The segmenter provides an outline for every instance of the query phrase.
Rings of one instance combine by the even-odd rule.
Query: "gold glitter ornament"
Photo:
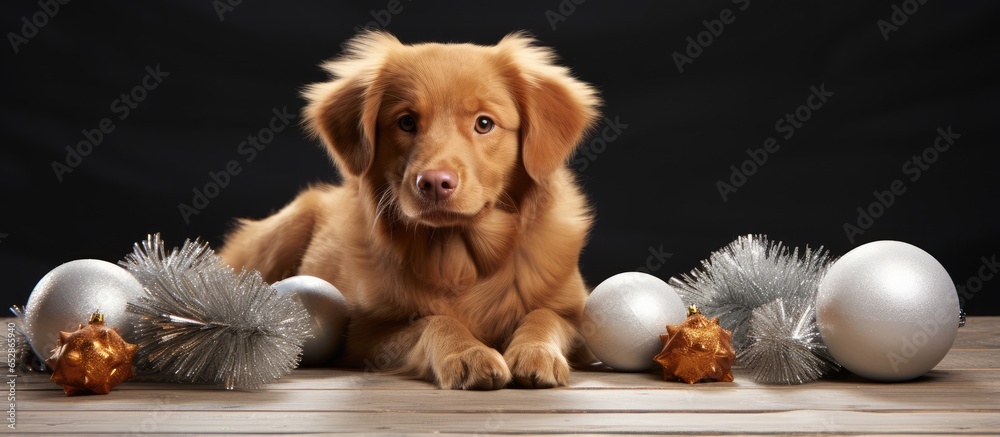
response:
[[[731,343],[731,332],[722,328],[719,324],[718,318],[708,319],[698,311],[697,306],[691,305],[688,310],[688,317],[682,324],[666,326],[667,334],[661,334],[660,339],[663,344],[663,350],[653,358],[663,367],[663,378],[668,381],[682,381],[692,384],[703,380],[727,382],[733,381],[731,367],[735,359],[735,352]]]
[[[95,312],[86,326],[81,324],[78,330],[73,332],[60,331],[57,346],[46,363],[54,371],[50,379],[63,387],[66,395],[70,396],[84,394],[108,394],[112,388],[134,376],[132,361],[138,346],[126,342],[118,333],[116,328],[105,327],[103,315]]]

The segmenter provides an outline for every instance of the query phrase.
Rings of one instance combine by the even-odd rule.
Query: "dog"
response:
[[[588,357],[579,332],[588,291],[577,264],[595,216],[566,162],[595,123],[602,102],[596,90],[556,63],[556,54],[524,32],[509,33],[496,44],[442,43],[404,44],[385,31],[368,31],[350,39],[343,54],[324,64],[332,79],[304,87],[303,126],[323,143],[344,178],[339,185],[312,185],[273,215],[259,220],[240,219],[225,237],[219,256],[235,268],[257,269],[270,283],[291,275],[312,275],[329,281],[343,293],[351,308],[347,339],[338,364],[423,377],[444,389],[498,389],[511,385],[542,389],[566,385],[574,357]]]

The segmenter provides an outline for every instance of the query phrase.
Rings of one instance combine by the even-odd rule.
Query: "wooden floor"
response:
[[[262,390],[241,392],[170,384],[126,382],[105,396],[68,397],[43,374],[34,374],[18,379],[16,387],[16,432],[21,433],[72,434],[131,434],[294,433],[411,434],[453,433],[469,435],[582,433],[683,434],[850,433],[885,434],[1000,434],[1000,317],[970,318],[947,357],[934,370],[914,381],[891,384],[869,382],[849,375],[796,386],[764,386],[753,383],[736,371],[736,382],[689,385],[662,381],[657,373],[573,372],[571,387],[538,391],[512,389],[490,392],[437,391],[429,383],[355,371],[324,369],[301,369]]]

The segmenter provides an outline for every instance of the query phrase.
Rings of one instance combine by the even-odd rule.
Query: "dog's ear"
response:
[[[568,69],[555,63],[555,53],[550,49],[535,45],[534,39],[521,32],[506,36],[497,46],[501,53],[509,57],[517,76],[512,81],[512,91],[520,108],[522,160],[529,176],[539,182],[564,164],[575,149],[585,133],[593,128],[601,102],[595,90],[589,85],[573,77]]]
[[[303,111],[303,121],[309,131],[323,140],[337,165],[344,171],[355,176],[363,174],[371,165],[374,160],[377,116],[382,95],[374,85],[388,52],[401,44],[396,38],[386,32],[372,31],[360,34],[347,42],[344,55],[322,65],[331,75],[331,81],[309,85],[302,94],[308,102]]]

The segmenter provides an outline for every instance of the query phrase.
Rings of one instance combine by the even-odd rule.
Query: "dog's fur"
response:
[[[498,389],[512,382],[525,387],[551,387],[567,384],[570,358],[582,343],[578,332],[588,291],[577,265],[593,216],[565,162],[598,115],[598,93],[554,62],[554,53],[520,32],[507,36],[494,46],[434,43],[405,45],[385,32],[367,32],[349,41],[345,55],[324,65],[332,80],[307,87],[304,122],[325,144],[345,178],[341,186],[314,186],[275,214],[262,220],[241,220],[219,253],[232,266],[258,269],[269,282],[296,274],[317,276],[334,284],[345,296],[353,309],[342,363],[378,370],[404,372],[434,380],[441,388]],[[424,170],[453,171],[458,187],[444,200],[422,196],[415,177]],[[475,130],[480,116],[490,117],[496,125],[485,135]]]

